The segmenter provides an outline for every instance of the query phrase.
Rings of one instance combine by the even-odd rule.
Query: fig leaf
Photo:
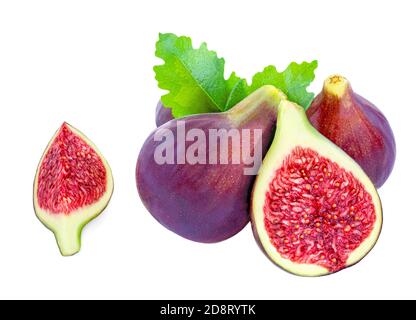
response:
[[[228,90],[226,81],[224,77],[224,59],[218,57],[214,51],[209,51],[206,44],[202,43],[198,49],[193,49],[191,38],[182,36],[180,38],[173,34],[159,34],[159,40],[156,45],[156,56],[164,60],[165,64],[153,67],[155,72],[159,87],[170,92],[161,97],[164,105],[172,109],[173,114],[175,118],[181,117],[192,114],[224,111],[228,97],[227,92]]]
[[[252,83],[249,89],[249,94],[264,85],[273,85],[283,91],[287,96],[289,100],[303,106],[306,110],[314,98],[314,94],[307,91],[307,88],[315,78],[314,72],[319,63],[315,60],[309,63],[304,61],[300,64],[293,62],[282,72],[278,72],[275,66],[268,66],[263,71],[258,73],[253,76]]]
[[[228,96],[227,101],[225,107],[223,111],[225,111],[229,109],[238,103],[246,97],[249,95],[248,90],[249,88],[246,80],[239,77],[233,72],[230,76],[226,83],[227,85],[227,94]]]
[[[191,39],[185,36],[177,36],[171,33],[159,34],[159,39],[156,44],[156,56],[165,62],[154,67],[155,77],[160,88],[169,91],[160,98],[164,106],[172,109],[173,117],[178,118],[195,114],[227,111],[254,91],[264,85],[273,85],[284,92],[290,100],[301,105],[306,109],[314,98],[314,94],[306,90],[315,77],[314,72],[317,67],[317,61],[305,62],[298,64],[293,62],[282,72],[278,72],[274,66],[268,66],[261,72],[254,75],[250,87],[245,79],[240,78],[234,71],[227,80],[224,75],[225,60],[217,56],[216,52],[208,50],[206,43],[202,43],[199,48],[194,48]]]

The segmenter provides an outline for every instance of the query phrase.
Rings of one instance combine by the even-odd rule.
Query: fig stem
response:
[[[327,78],[324,83],[324,89],[327,93],[337,97],[339,98],[343,96],[349,87],[349,81],[344,77],[340,75],[334,75]]]
[[[55,232],[55,237],[60,251],[63,256],[71,256],[79,252],[81,247],[81,243],[80,239],[81,233],[78,228],[66,228]]]
[[[280,101],[287,99],[286,95],[280,90],[273,86],[269,85],[265,85],[258,89],[227,112],[229,116],[233,119],[233,122],[237,124],[241,124],[254,116],[259,109],[259,107],[273,108],[274,112],[277,112]]]
[[[287,100],[282,100],[279,105],[278,113],[277,126],[278,130],[281,131],[294,132],[294,134],[304,127],[308,127],[309,125],[304,109],[300,106],[295,103],[291,102]]]

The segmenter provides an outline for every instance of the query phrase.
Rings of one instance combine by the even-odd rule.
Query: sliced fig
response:
[[[34,185],[34,206],[36,215],[43,224],[55,234],[56,240],[62,255],[69,256],[79,252],[81,244],[81,235],[83,227],[90,221],[99,215],[106,207],[111,197],[113,190],[113,180],[111,170],[106,160],[92,142],[78,130],[65,122],[55,134],[44,153],[37,170]]]
[[[347,79],[339,75],[335,75],[326,79],[322,92],[315,98],[307,111],[307,115],[312,125],[321,133],[337,145],[353,158],[364,170],[373,182],[377,188],[381,187],[390,175],[394,165],[396,153],[395,139],[391,128],[386,118],[376,106],[353,91],[350,84]]]
[[[275,264],[292,273],[303,276],[318,276],[336,272],[360,261],[372,248],[378,239],[382,224],[382,208],[376,189],[361,167],[347,154],[317,131],[309,122],[303,109],[297,105],[288,101],[282,101],[279,107],[277,128],[274,140],[264,160],[253,188],[251,213],[254,234],[264,252]]]
[[[247,167],[253,166],[247,159],[248,153],[242,154],[242,160],[236,163],[233,157],[239,154],[233,151],[232,139],[227,134],[236,133],[241,137],[238,147],[243,143],[244,129],[251,135],[245,141],[251,155],[260,150],[259,164],[271,142],[276,124],[277,107],[280,100],[287,97],[277,89],[271,86],[265,86],[255,92],[228,111],[223,113],[199,114],[169,121],[152,133],[145,142],[138,157],[136,175],[138,191],[144,205],[155,218],[168,229],[183,237],[194,241],[208,243],[218,242],[231,237],[245,227],[249,220],[249,201],[252,184],[258,168],[251,174],[246,172]],[[156,155],[171,135],[173,142],[165,151],[174,154],[173,163],[161,163],[156,160]],[[188,159],[180,159],[178,155],[197,151],[206,163],[188,161]],[[212,131],[219,134],[214,140],[215,144],[209,142]],[[255,129],[262,134],[258,142],[254,137]],[[225,141],[226,149],[222,149],[222,141]],[[215,163],[211,161],[212,157],[219,161]]]
[[[156,113],[155,118],[156,126],[159,127],[165,123],[173,119],[174,118],[172,114],[172,109],[165,107],[161,101],[160,99],[159,101],[156,108]]]

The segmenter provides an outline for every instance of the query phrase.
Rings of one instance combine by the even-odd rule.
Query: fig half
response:
[[[394,136],[388,121],[378,108],[373,104],[353,91],[350,84],[347,79],[339,75],[335,75],[326,79],[322,92],[314,99],[311,105],[307,110],[307,115],[312,125],[321,133],[328,138],[353,158],[364,170],[377,188],[381,187],[390,175],[394,165],[396,153],[396,148]]]
[[[246,226],[249,220],[249,208],[251,187],[258,169],[253,168],[250,157],[259,154],[259,167],[263,156],[270,145],[275,129],[278,103],[287,97],[280,91],[272,86],[264,86],[256,91],[226,112],[194,115],[169,121],[154,131],[145,142],[138,157],[136,175],[138,192],[144,205],[157,221],[170,230],[187,239],[199,242],[210,243],[222,241],[236,234]],[[172,152],[172,162],[162,163],[156,160],[162,152],[167,159]],[[180,159],[186,155],[195,155],[201,160],[196,162],[187,158]],[[260,133],[259,140],[255,138],[256,131]],[[249,174],[246,169],[253,169],[256,171]],[[169,137],[174,142],[168,145]],[[234,142],[234,137],[238,137],[238,141]],[[235,162],[235,155],[240,158]]]
[[[277,128],[274,140],[263,162],[252,193],[252,208],[251,212],[254,234],[265,254],[276,264],[291,273],[303,276],[319,276],[336,272],[358,262],[370,251],[378,239],[382,224],[382,208],[376,189],[361,167],[347,154],[317,131],[308,121],[303,108],[293,103],[283,100],[279,107]]]
[[[34,184],[34,206],[36,215],[43,224],[55,234],[56,240],[62,255],[67,256],[73,255],[80,250],[82,229],[90,221],[99,215],[105,208],[109,202],[113,191],[113,180],[111,170],[107,162],[94,144],[78,130],[65,122],[56,133],[47,147],[38,166]]]

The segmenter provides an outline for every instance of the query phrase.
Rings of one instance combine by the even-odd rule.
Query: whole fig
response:
[[[222,241],[234,235],[244,228],[249,221],[249,208],[251,187],[257,171],[254,167],[256,161],[261,166],[262,155],[266,153],[274,134],[276,124],[277,108],[280,101],[286,98],[284,94],[273,86],[264,86],[256,91],[226,112],[194,115],[169,121],[154,131],[145,142],[138,157],[136,173],[137,186],[142,202],[155,219],[168,229],[183,237],[197,242],[210,243]],[[255,169],[255,172],[248,172],[247,169]],[[256,132],[261,134],[256,140]]]
[[[311,105],[307,110],[307,115],[312,125],[321,133],[328,138],[342,149],[355,160],[363,169],[377,188],[381,187],[385,182],[389,176],[393,168],[396,154],[396,148],[394,136],[391,128],[386,118],[378,108],[366,99],[354,92],[348,80],[342,76],[334,75],[325,80],[324,86],[322,91],[313,101]]]

